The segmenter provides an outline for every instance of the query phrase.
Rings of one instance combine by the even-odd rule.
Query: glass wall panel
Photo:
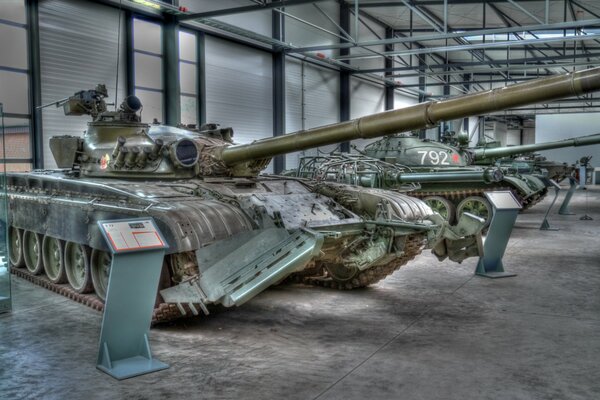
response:
[[[26,16],[24,0],[0,0],[0,19],[17,23],[24,24],[26,23]]]
[[[134,31],[133,33],[134,37],[135,49],[162,55],[162,27],[158,24],[138,19],[134,19]]]
[[[22,27],[0,24],[0,66],[22,69],[27,70],[27,31]],[[0,13],[0,18],[2,17]]]
[[[139,53],[135,53],[134,57],[135,61],[135,87],[142,87],[161,90],[163,87],[162,76],[163,78],[162,69],[162,58]]]
[[[31,158],[30,128],[29,123],[29,119],[17,118],[8,118],[4,117],[4,135],[0,141],[0,158],[15,159],[27,159]]]
[[[157,92],[140,89],[136,89],[135,94],[142,102],[143,108],[141,113],[143,122],[152,123],[155,118],[159,122],[164,122],[163,111],[163,99],[162,92]]]
[[[26,171],[31,169],[31,143],[29,99],[29,78],[27,34],[27,23],[24,0],[0,0],[0,7],[0,170],[0,191],[4,190],[4,182],[2,173],[7,170],[12,171]],[[0,276],[4,272],[5,262],[4,242],[5,236],[3,221],[4,216],[4,197],[0,196]],[[3,113],[9,113],[18,118],[7,118]],[[4,289],[0,287],[0,298]]]
[[[180,62],[180,87],[181,93],[190,94],[196,95],[197,91],[197,64],[192,64]]]
[[[192,96],[187,96],[183,95],[185,96],[181,96],[181,124],[197,124],[197,101],[196,97]]]
[[[4,104],[4,112],[6,113],[29,114],[28,93],[28,77],[26,73],[7,71],[0,70],[0,102]]]
[[[8,214],[6,190],[6,175],[3,160],[0,160],[0,313],[11,311],[11,289],[10,285],[11,281],[9,270],[9,259],[7,237],[8,239]],[[4,143],[4,121],[3,108],[0,104],[0,137]],[[0,145],[0,150],[4,147]]]
[[[180,86],[181,98],[181,122],[184,124],[198,124],[198,102],[197,89],[198,69],[197,38],[195,33],[189,32],[179,31],[179,55],[180,59],[179,64]]]
[[[196,62],[197,58],[196,45],[196,38],[195,34],[181,31],[179,33],[179,45],[180,59],[185,61]]]

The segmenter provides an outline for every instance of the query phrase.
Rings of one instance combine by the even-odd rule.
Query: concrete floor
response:
[[[554,232],[538,230],[550,198],[519,217],[504,260],[507,270],[518,273],[518,277],[495,280],[472,276],[477,259],[470,259],[459,265],[438,262],[428,252],[377,286],[351,292],[339,292],[297,285],[274,287],[238,309],[225,310],[197,320],[154,329],[150,333],[154,356],[171,365],[171,369],[119,382],[95,369],[101,314],[15,277],[13,286],[14,313],[0,315],[0,399],[181,399],[382,399],[599,399],[600,391],[600,186],[588,189],[590,221],[579,221],[585,206],[585,192],[577,192],[571,207],[577,216],[551,215],[550,224],[562,230]]]

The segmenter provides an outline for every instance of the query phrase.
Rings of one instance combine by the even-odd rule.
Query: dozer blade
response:
[[[446,226],[439,237],[437,242],[432,247],[433,254],[441,261],[448,257],[452,261],[460,263],[467,258],[481,256],[483,253],[483,246],[481,232],[485,224],[485,220],[472,214],[466,212],[461,215],[457,224],[453,226]]]
[[[245,232],[229,239],[197,250],[196,254],[200,271],[199,279],[187,282],[161,291],[164,301],[172,303],[220,303],[227,307],[241,305],[273,284],[277,283],[291,273],[307,264],[314,255],[318,254],[323,242],[321,235],[303,230],[298,230],[290,234],[286,229],[271,228],[258,231]]]

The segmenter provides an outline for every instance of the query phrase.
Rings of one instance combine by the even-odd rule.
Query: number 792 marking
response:
[[[449,165],[448,158],[448,154],[444,151],[436,151],[430,150],[432,151],[418,151],[419,154],[421,154],[421,164],[425,164],[425,160],[427,159],[428,163],[434,165]]]

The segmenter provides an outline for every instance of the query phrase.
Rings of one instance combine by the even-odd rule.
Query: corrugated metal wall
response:
[[[351,93],[351,119],[359,118],[363,116],[385,111],[385,90],[383,86],[352,77],[350,85]],[[360,139],[352,141],[352,144],[361,149],[368,144],[379,139]]]
[[[272,70],[272,58],[271,54],[213,37],[207,36],[206,41],[205,55],[206,69],[206,108],[207,122],[217,123],[224,127],[234,127],[234,140],[238,143],[247,143],[273,135]],[[266,172],[273,171],[270,167]]]
[[[307,129],[339,122],[339,76],[337,72],[293,59],[287,59],[286,64],[286,132],[290,133],[303,129]],[[308,150],[303,152],[290,153],[286,157],[286,169],[296,168],[298,164],[298,157],[305,154],[309,155],[316,154],[318,150]],[[332,152],[338,145],[320,147],[319,151]]]
[[[40,0],[39,7],[40,41],[42,88],[42,103],[49,103],[67,97],[80,90],[93,88],[99,83],[106,83],[110,96],[108,102],[114,101],[117,65],[119,14],[117,9],[92,2],[71,0]],[[55,135],[82,135],[89,117],[66,117],[61,110],[51,106],[43,110],[44,163],[46,168],[56,167],[48,146],[48,139]],[[125,58],[124,13],[122,13],[121,26],[121,47],[118,102],[123,101],[125,94]]]

